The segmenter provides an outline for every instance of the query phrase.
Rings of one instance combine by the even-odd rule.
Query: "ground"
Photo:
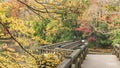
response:
[[[99,48],[93,49],[95,48],[89,48],[89,53],[112,53],[112,49],[108,48],[107,49]]]

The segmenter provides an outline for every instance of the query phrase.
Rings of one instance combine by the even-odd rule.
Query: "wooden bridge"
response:
[[[63,55],[62,53],[62,57],[66,58],[56,67],[59,68],[120,68],[120,45],[118,44],[116,44],[113,48],[113,53],[109,54],[102,55],[96,54],[89,54],[88,51],[88,47],[87,43],[83,41],[84,42],[78,41],[70,41],[68,42],[62,42],[45,46],[38,48],[40,52],[39,51],[40,55],[42,53],[52,53],[59,54],[57,53],[61,52],[65,53]],[[61,56],[57,56],[60,57],[61,57]]]

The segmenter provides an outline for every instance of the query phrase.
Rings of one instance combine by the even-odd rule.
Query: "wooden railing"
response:
[[[61,48],[68,49],[74,49],[82,44],[81,43],[80,41],[74,41],[76,42],[72,42],[64,45],[62,46],[61,47]]]
[[[62,47],[60,46],[64,45],[74,42],[73,40],[69,40],[71,41],[67,41],[56,43],[44,46],[42,46],[42,48],[48,49],[52,49]],[[41,48],[41,47],[37,47],[38,49]]]
[[[120,45],[119,44],[115,44],[113,48],[113,54],[116,55],[119,60],[120,60]]]
[[[57,68],[81,68],[81,65],[87,54],[88,50],[88,46],[87,45],[84,45],[80,46],[80,49],[75,49],[77,50],[73,51],[73,53],[67,57],[66,58],[61,64],[59,64]]]
[[[74,50],[78,47],[82,45],[82,42],[80,41],[71,41],[73,40],[69,41],[61,42],[57,43],[48,45],[39,47],[35,47],[38,49],[42,48],[47,49],[53,49],[57,48],[68,49]]]
[[[64,57],[68,57],[74,50],[66,49],[61,49],[57,48],[53,49],[45,49],[41,48],[43,49],[39,49],[39,54],[42,54],[53,53],[57,55],[58,54],[62,54],[61,53],[63,54],[60,56]],[[60,57],[59,55],[57,56]]]
[[[70,41],[68,42],[62,42],[50,45],[43,47],[37,48],[39,52],[37,53],[39,54],[43,54],[52,53],[56,54],[61,61],[61,63],[56,67],[59,68],[81,68],[81,65],[85,59],[86,56],[88,52],[88,45],[84,43],[86,42],[76,41]],[[57,47],[60,45],[61,45],[61,47]]]

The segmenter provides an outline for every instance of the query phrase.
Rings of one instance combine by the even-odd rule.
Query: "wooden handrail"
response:
[[[119,60],[120,60],[120,45],[119,44],[115,44],[113,47],[113,54],[116,55]]]
[[[64,41],[66,42],[61,42],[57,43],[44,46],[38,47],[35,48],[38,49],[44,48],[48,49],[52,49],[59,48],[68,49],[72,49],[72,50],[77,48],[78,46],[82,45],[82,42],[78,41]]]
[[[62,46],[60,47],[62,48],[69,49],[73,49],[79,46],[80,46],[81,42],[80,44],[80,41],[76,41]]]
[[[69,44],[67,43],[72,43],[74,41],[72,40],[68,41],[60,42],[48,45],[39,47],[37,47],[37,49],[42,48],[53,49],[62,45]]]

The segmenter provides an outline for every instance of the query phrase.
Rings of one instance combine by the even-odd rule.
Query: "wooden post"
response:
[[[113,50],[113,54],[115,54],[120,61],[120,45],[119,44],[115,44]]]
[[[72,64],[72,68],[78,68],[78,58],[81,51],[82,50],[78,49],[74,51],[70,56],[72,59],[73,63]]]
[[[119,46],[118,49],[119,47],[118,51],[119,57],[118,58],[120,61],[120,44]]]
[[[113,46],[112,53],[112,55],[115,55],[115,46]]]
[[[81,68],[81,58],[80,60],[81,56],[79,54],[78,63],[78,68]]]

